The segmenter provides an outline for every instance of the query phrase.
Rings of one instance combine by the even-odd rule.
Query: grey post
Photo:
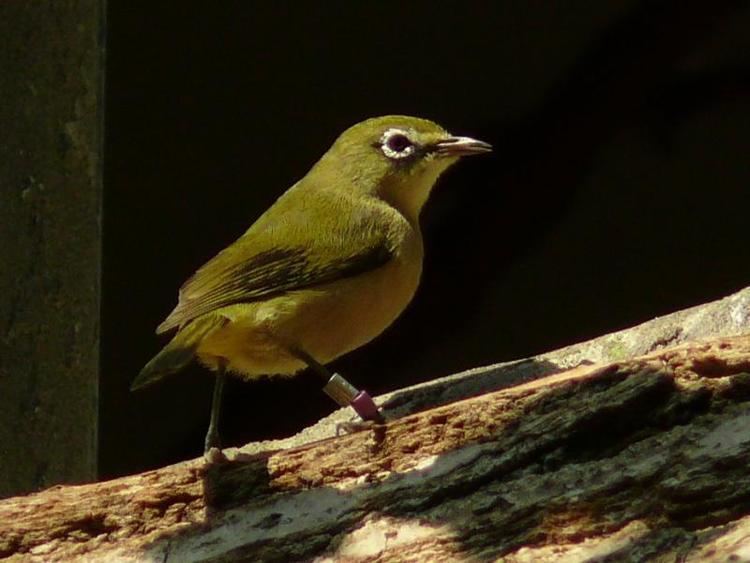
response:
[[[0,1],[0,498],[35,490],[54,484],[89,481],[96,478],[101,233],[104,0],[100,0]]]

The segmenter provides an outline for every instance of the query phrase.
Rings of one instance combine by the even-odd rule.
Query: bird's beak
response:
[[[492,146],[485,142],[468,137],[449,137],[440,141],[435,144],[437,157],[459,157],[477,154],[487,153],[492,151]]]

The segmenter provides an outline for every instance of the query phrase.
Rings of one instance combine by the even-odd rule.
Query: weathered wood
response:
[[[750,286],[724,298],[652,319],[639,325],[533,357],[473,369],[395,391],[378,398],[378,403],[384,405],[388,418],[392,419],[533,380],[584,364],[600,364],[629,359],[659,351],[665,348],[702,339],[750,334]],[[259,453],[263,451],[292,448],[336,435],[338,425],[351,419],[351,409],[340,409],[292,437],[247,444],[241,450],[246,453]]]
[[[291,449],[250,455],[239,452],[225,465],[206,468],[201,461],[192,461],[138,475],[99,484],[60,488],[0,502],[0,555],[49,561],[74,557],[102,560],[310,560],[484,560],[504,556],[513,562],[612,556],[624,561],[660,557],[702,560],[747,554],[750,530],[750,335],[682,345],[630,360],[575,368],[543,379],[407,416],[380,427]]]

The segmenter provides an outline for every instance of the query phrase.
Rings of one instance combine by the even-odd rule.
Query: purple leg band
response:
[[[322,390],[338,403],[341,407],[351,406],[356,413],[365,421],[372,421],[384,424],[385,420],[370,396],[366,391],[359,391],[346,380],[338,374],[333,374]]]
[[[350,405],[363,420],[382,420],[382,416],[370,395],[365,391],[360,391],[351,402]]]

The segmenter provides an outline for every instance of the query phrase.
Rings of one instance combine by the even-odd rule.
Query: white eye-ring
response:
[[[385,156],[391,159],[402,159],[410,156],[414,153],[416,149],[415,145],[409,136],[408,132],[401,129],[392,128],[385,131],[382,136],[380,142],[381,149]]]

